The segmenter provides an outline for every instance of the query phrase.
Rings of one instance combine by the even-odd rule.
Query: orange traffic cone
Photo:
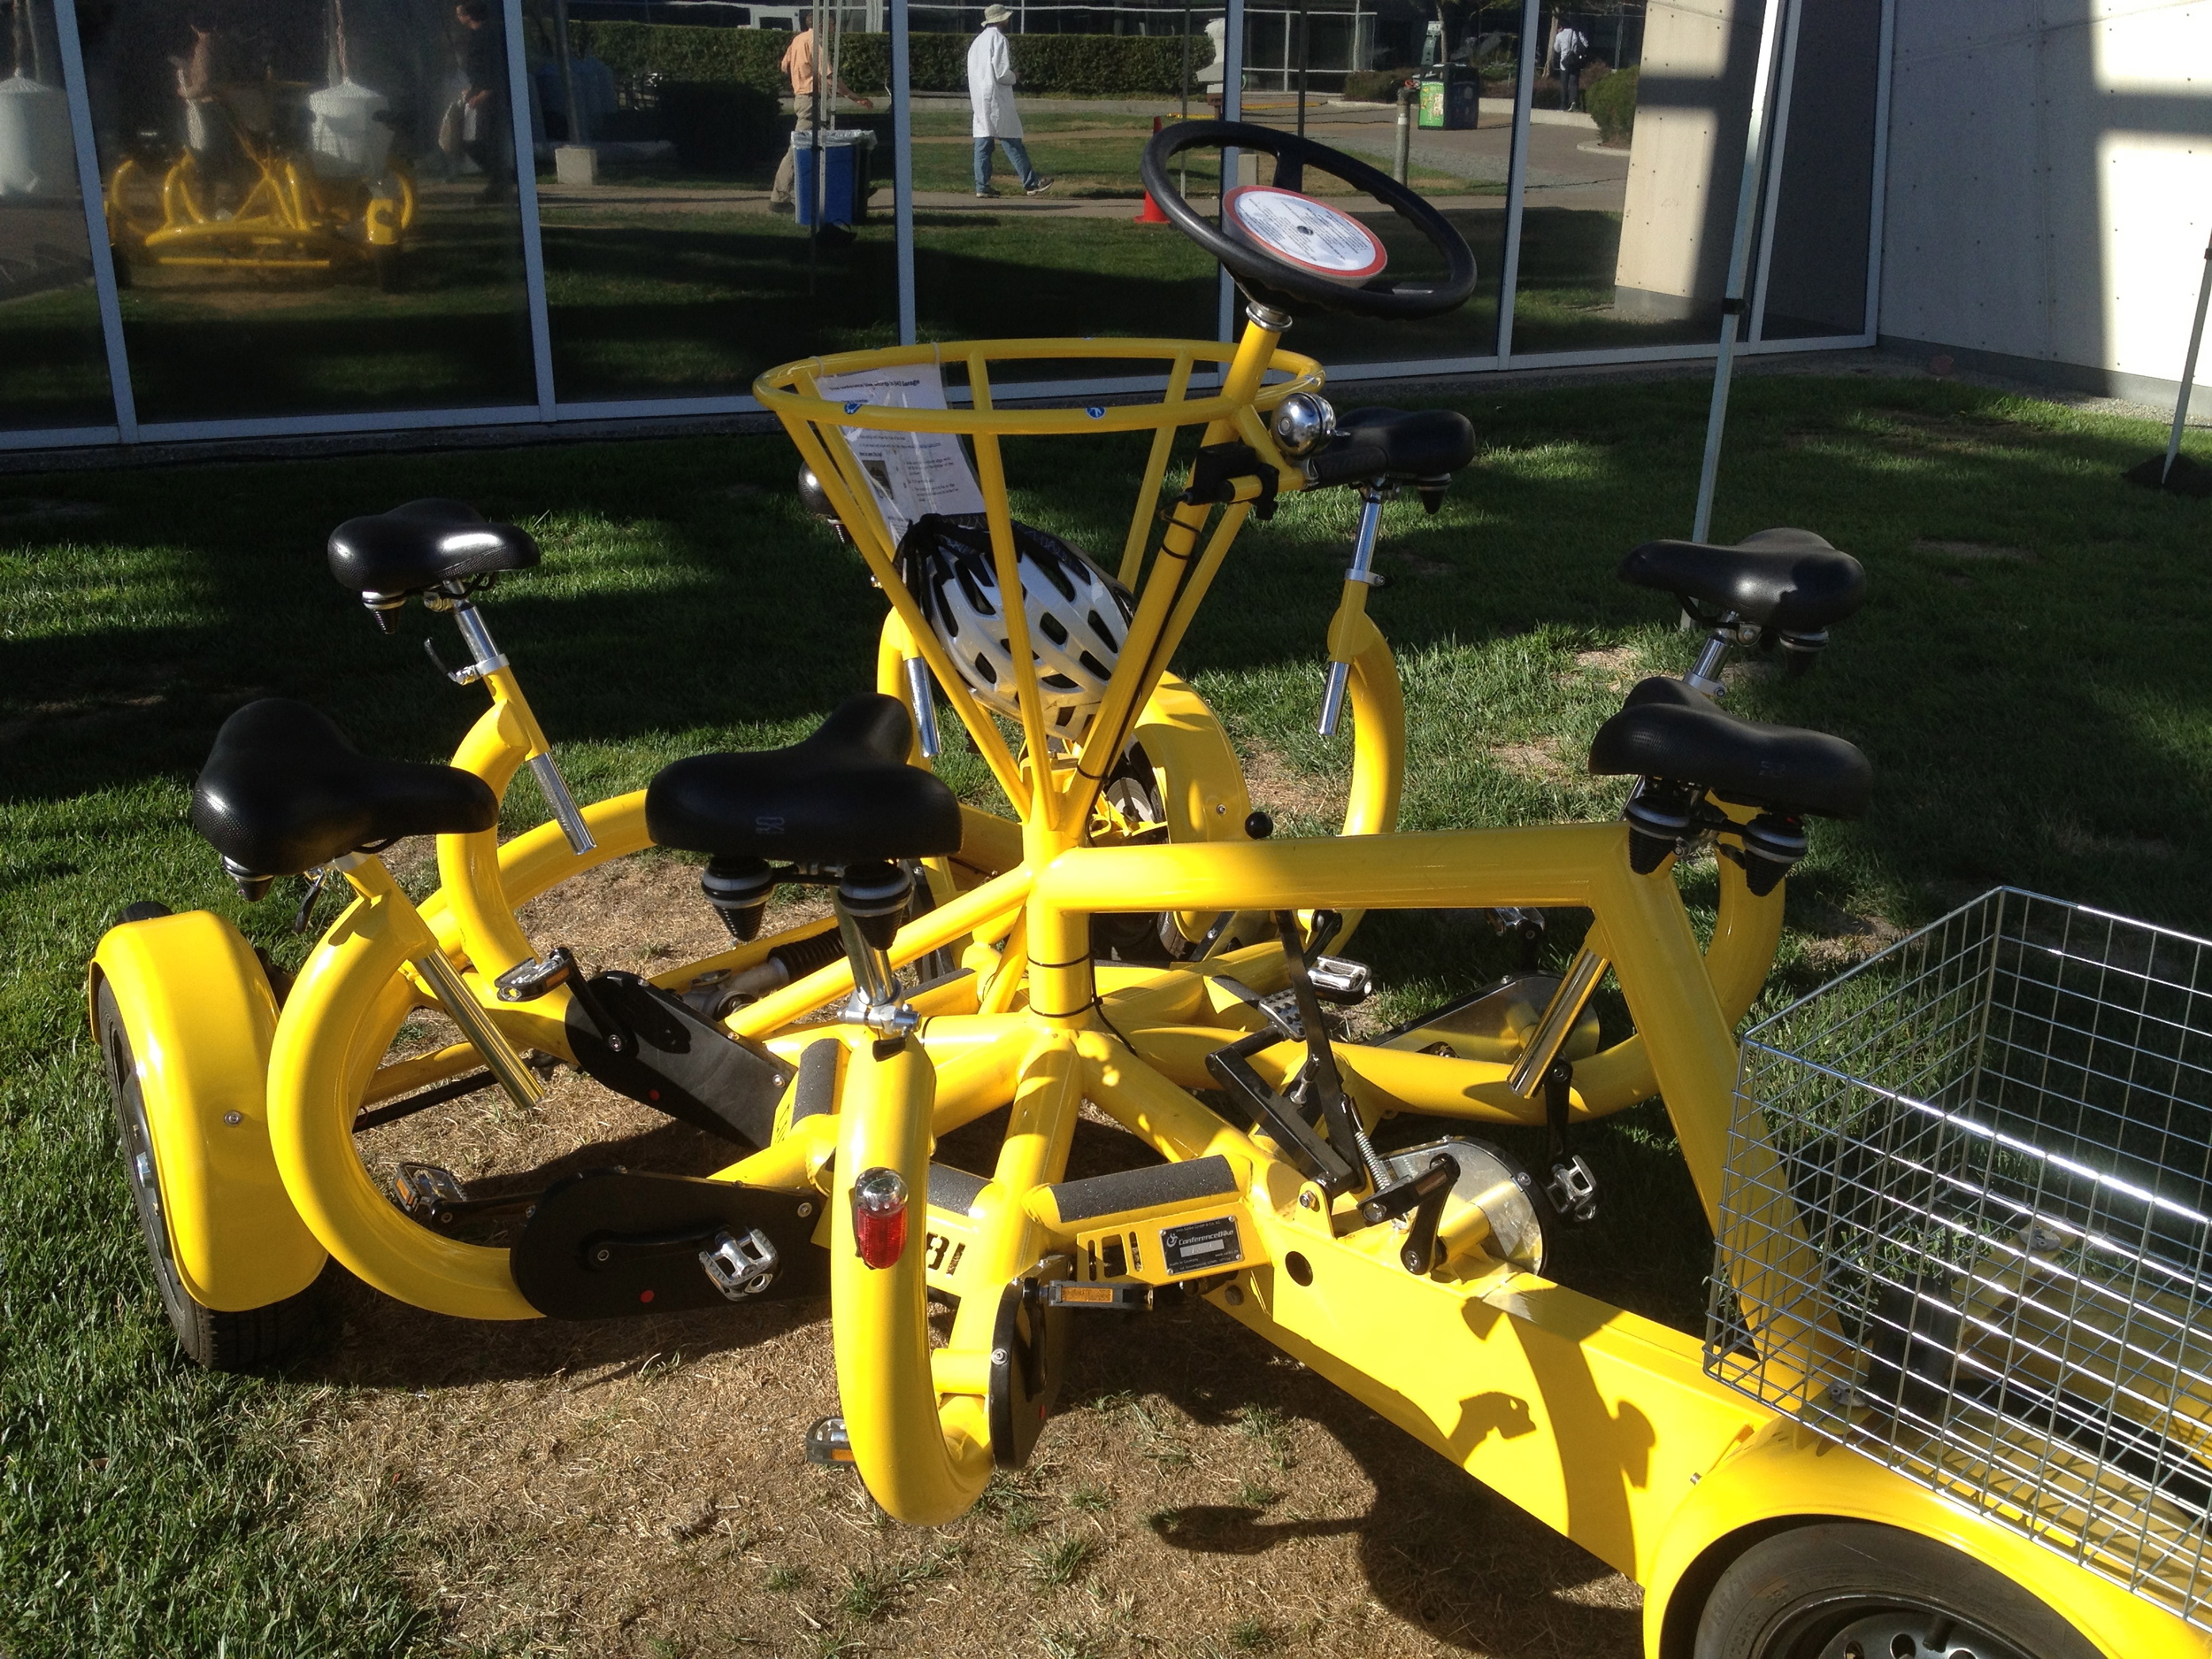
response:
[[[1147,189],[1145,193],[1141,212],[1134,217],[1133,222],[1146,225],[1168,225],[1171,221]],[[1161,128],[1161,119],[1156,115],[1152,130],[1156,134]]]

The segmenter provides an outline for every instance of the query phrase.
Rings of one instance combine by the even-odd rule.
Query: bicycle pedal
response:
[[[494,983],[500,1002],[510,1003],[535,1001],[569,980],[578,964],[572,953],[567,947],[559,947],[545,956],[519,964],[497,976]]]
[[[1309,978],[1317,996],[1324,1001],[1345,1006],[1358,1004],[1372,995],[1374,987],[1372,971],[1368,964],[1351,959],[1330,956],[1316,956],[1308,965]]]
[[[1563,1220],[1584,1225],[1594,1218],[1599,1204],[1599,1181],[1584,1157],[1578,1154],[1555,1162],[1551,1165],[1551,1179],[1545,1187],[1546,1196],[1556,1214]]]
[[[709,1248],[698,1252],[698,1258],[708,1277],[726,1299],[738,1302],[762,1293],[772,1286],[782,1262],[776,1246],[761,1229],[754,1228],[741,1239],[726,1231],[718,1233]]]
[[[1032,1285],[1032,1300],[1045,1307],[1112,1312],[1150,1312],[1156,1306],[1155,1286],[1144,1284],[1081,1284],[1066,1281],[1053,1281]]]
[[[443,1225],[452,1219],[450,1206],[466,1202],[465,1189],[457,1177],[446,1168],[403,1160],[396,1165],[395,1182],[396,1200],[403,1212],[418,1221]]]
[[[1263,994],[1229,976],[1215,976],[1214,984],[1262,1015],[1279,1036],[1293,1041],[1304,1041],[1304,1027],[1296,1005],[1295,992],[1288,988],[1271,994]]]
[[[809,1463],[825,1467],[850,1466],[855,1461],[845,1419],[841,1416],[829,1416],[818,1419],[808,1427],[804,1439],[805,1457]]]

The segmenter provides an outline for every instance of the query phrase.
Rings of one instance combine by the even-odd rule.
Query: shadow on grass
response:
[[[642,746],[643,758],[792,726],[870,682],[879,607],[858,561],[802,518],[790,492],[788,447],[769,438],[180,469],[160,474],[84,474],[16,487],[105,510],[99,517],[0,522],[27,592],[0,654],[11,799],[51,799],[195,768],[220,716],[253,694],[296,695],[325,706],[369,749],[424,759],[444,753],[480,707],[430,674],[414,653],[429,619],[411,609],[398,641],[379,639],[322,571],[321,538],[336,519],[426,493],[456,495],[541,528],[549,563],[495,593],[487,612],[561,743]],[[1808,680],[1750,682],[1736,696],[1746,713],[1840,732],[1869,751],[1878,784],[1868,818],[1821,834],[1850,887],[1902,897],[1909,915],[2005,879],[2201,930],[2212,918],[2210,856],[2185,829],[2212,810],[2212,664],[2198,645],[2206,608],[2193,557],[2204,508],[2122,482],[2143,441],[2131,430],[2050,415],[2011,425],[2002,399],[1955,385],[1770,379],[1739,387],[1717,534],[1789,522],[1817,528],[1868,564],[1870,596]],[[1486,448],[1435,518],[1402,502],[1386,518],[1383,568],[1401,571],[1371,609],[1401,655],[1508,639],[1538,621],[1596,634],[1659,626],[1668,603],[1612,580],[1621,553],[1687,520],[1705,388],[1685,383],[1463,401]],[[1352,503],[1340,493],[1286,503],[1275,522],[1247,530],[1178,662],[1186,674],[1235,675],[1315,664],[1346,556]],[[1095,550],[1119,546],[1144,440],[1011,442],[1007,460],[1020,514]]]

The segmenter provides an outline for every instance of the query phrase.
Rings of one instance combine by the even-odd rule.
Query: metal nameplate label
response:
[[[1163,1229],[1159,1236],[1165,1271],[1171,1275],[1207,1271],[1243,1261],[1235,1216],[1219,1216]]]

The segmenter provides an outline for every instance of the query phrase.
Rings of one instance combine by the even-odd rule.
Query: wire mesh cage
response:
[[[1905,939],[1750,1031],[1743,1043],[1705,1354],[1709,1373],[1925,1486],[1987,1513],[2205,1628],[2212,1628],[2212,943],[2015,889],[1998,889]]]

